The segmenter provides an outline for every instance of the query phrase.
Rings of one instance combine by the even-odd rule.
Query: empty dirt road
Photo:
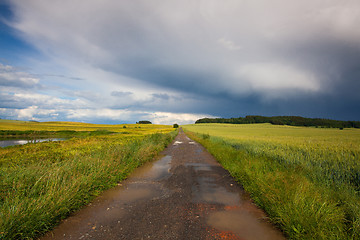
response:
[[[201,145],[189,139],[181,130],[174,142],[163,152],[161,158],[138,169],[125,181],[115,188],[107,191],[82,210],[65,220],[51,232],[47,233],[42,239],[196,239],[240,239],[244,240],[257,239],[284,239],[283,234],[266,221],[265,214],[253,204],[246,193]]]

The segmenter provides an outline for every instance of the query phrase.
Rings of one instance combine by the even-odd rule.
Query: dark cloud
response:
[[[117,109],[124,108],[139,111],[166,111],[174,113],[205,113],[217,116],[241,116],[250,114],[269,115],[297,115],[360,120],[360,113],[354,109],[359,106],[360,76],[360,33],[356,30],[360,24],[359,12],[360,4],[357,0],[343,2],[335,0],[304,1],[292,2],[285,0],[270,2],[266,0],[254,1],[166,1],[156,0],[150,4],[144,0],[114,2],[109,0],[99,2],[90,0],[85,3],[72,1],[50,2],[36,2],[13,0],[12,5],[15,17],[10,25],[22,33],[23,37],[46,55],[72,69],[79,67],[79,62],[91,80],[109,87],[101,105]],[[30,78],[12,80],[3,76],[2,85],[33,86]],[[107,72],[101,80],[91,74]],[[67,74],[50,76],[67,79]],[[109,95],[123,100],[115,103]],[[91,81],[82,77],[73,79]],[[96,92],[95,86],[91,91]]]
[[[82,78],[76,77],[67,76],[60,74],[39,74],[36,76],[43,77],[50,77],[63,78],[73,80],[77,80],[82,81],[86,79]]]
[[[112,91],[111,94],[111,96],[118,97],[128,97],[134,94],[131,92],[116,91]]]
[[[164,93],[156,93],[152,94],[153,97],[157,99],[164,100],[166,101],[170,99],[170,96],[168,94]]]

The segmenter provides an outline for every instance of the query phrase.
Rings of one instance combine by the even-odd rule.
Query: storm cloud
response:
[[[37,49],[53,63],[60,65],[72,75],[86,82],[83,88],[78,83],[78,90],[98,92],[104,99],[94,105],[101,109],[115,110],[114,117],[127,116],[139,111],[152,113],[153,118],[163,119],[164,113],[168,113],[168,119],[180,120],[189,114],[193,114],[193,119],[200,116],[212,116],[235,117],[250,114],[273,115],[301,115],[311,117],[323,117],[348,120],[360,120],[360,96],[360,31],[356,31],[360,23],[360,2],[356,0],[339,1],[335,0],[296,1],[281,0],[267,1],[229,0],[225,1],[213,0],[155,0],[150,2],[145,0],[121,1],[104,0],[100,2],[95,0],[81,1],[59,0],[50,1],[36,0],[14,0],[10,2],[14,17],[6,23],[18,31],[19,36]],[[3,71],[0,80],[3,85],[21,85],[30,87],[38,83],[37,79],[20,75],[14,81]],[[83,110],[77,117],[94,116],[93,110]]]

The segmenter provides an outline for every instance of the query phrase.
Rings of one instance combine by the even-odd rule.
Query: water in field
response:
[[[0,140],[0,147],[5,147],[17,145],[22,145],[30,143],[36,143],[50,141],[62,141],[67,139],[65,138],[45,138],[43,139],[14,139]]]

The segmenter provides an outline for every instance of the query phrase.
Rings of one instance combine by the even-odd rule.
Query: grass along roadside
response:
[[[237,179],[252,196],[255,202],[267,212],[271,220],[280,227],[290,239],[360,239],[360,219],[359,176],[360,170],[359,155],[360,130],[347,131],[343,130],[315,129],[259,124],[236,126],[230,126],[222,124],[200,124],[183,126],[189,137],[203,144],[232,175]]]
[[[85,205],[104,190],[109,188],[125,178],[137,167],[150,160],[170,142],[177,133],[170,128],[165,129],[159,128],[157,134],[154,126],[148,133],[152,134],[142,135],[138,133],[134,134],[121,134],[90,137],[59,142],[51,142],[11,147],[0,150],[0,239],[31,239],[50,229],[57,223],[74,211]]]

